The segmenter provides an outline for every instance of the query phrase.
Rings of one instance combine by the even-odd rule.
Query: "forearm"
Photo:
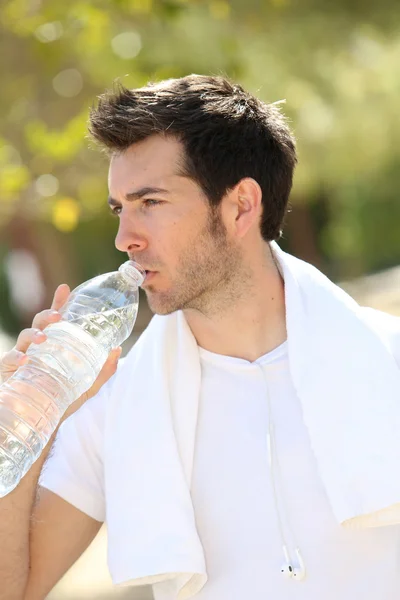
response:
[[[56,434],[56,430],[41,454],[14,490],[0,500],[0,600],[22,600],[29,573],[29,535],[31,511],[35,500],[37,485],[41,470],[50,450]]]
[[[48,456],[61,423],[80,407],[86,399],[82,398],[75,402],[64,415],[41,454],[14,490],[0,500],[0,600],[22,600],[29,576],[29,566],[30,562],[29,549],[29,539],[32,510],[37,496],[38,482],[42,468]]]

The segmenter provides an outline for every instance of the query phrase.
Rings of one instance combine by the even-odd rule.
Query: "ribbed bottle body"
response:
[[[47,340],[39,345],[32,344],[28,350],[29,362],[17,370],[0,388],[0,498],[14,489],[41,453],[68,407],[93,385],[110,351],[121,344],[131,333],[137,314],[139,296],[137,286],[119,271],[96,277],[75,289],[61,312],[62,320],[45,328]]]

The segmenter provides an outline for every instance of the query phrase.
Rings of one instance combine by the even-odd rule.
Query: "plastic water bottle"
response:
[[[29,361],[18,369],[0,388],[0,497],[5,496],[14,489],[40,455],[67,408],[93,384],[112,349],[120,345],[131,333],[137,316],[139,296],[138,288],[144,280],[145,272],[134,261],[127,261],[119,267],[118,271],[98,276],[82,284],[73,290],[67,302],[60,311],[62,320],[45,328],[46,341],[39,345],[31,345],[28,350]]]

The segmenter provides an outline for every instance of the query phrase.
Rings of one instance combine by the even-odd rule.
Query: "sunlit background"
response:
[[[113,247],[117,224],[107,211],[107,161],[86,138],[87,113],[95,98],[118,79],[127,87],[138,87],[150,81],[196,73],[229,75],[265,101],[287,100],[283,107],[298,138],[299,163],[282,247],[317,266],[363,303],[400,315],[400,116],[400,14],[397,0],[301,0],[97,0],[6,0],[0,8],[1,95],[0,104],[0,351],[11,347],[17,333],[30,324],[34,313],[49,306],[55,287],[63,281],[73,287],[96,274],[116,269],[125,257]],[[111,592],[105,564],[104,532],[55,590],[51,598],[145,598],[147,593]],[[139,334],[150,318],[143,298],[136,330]]]

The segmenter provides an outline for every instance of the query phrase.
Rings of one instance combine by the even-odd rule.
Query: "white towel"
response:
[[[115,585],[140,585],[152,583],[156,599],[184,600],[196,594],[207,581],[205,557],[197,531],[190,490],[200,385],[200,366],[197,344],[181,311],[164,317],[156,316],[130,353],[116,376],[106,420],[105,477],[105,492],[107,500],[108,564]],[[275,242],[271,247],[285,283],[285,293],[289,363],[292,379],[303,409],[303,416],[331,507],[339,524],[347,526],[368,527],[400,522],[400,371],[385,341],[365,322],[358,304],[314,267],[282,251]]]

